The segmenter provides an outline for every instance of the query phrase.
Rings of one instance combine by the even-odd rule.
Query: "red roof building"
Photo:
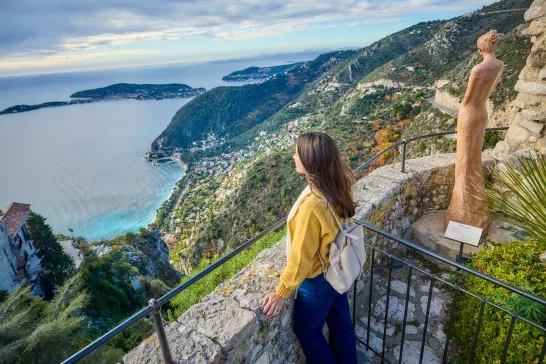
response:
[[[14,202],[6,207],[0,211],[0,221],[4,221],[7,227],[10,237],[12,237],[26,220],[30,212],[30,204],[26,204],[18,203]]]

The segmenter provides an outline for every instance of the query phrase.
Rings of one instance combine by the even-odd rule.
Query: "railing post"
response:
[[[401,165],[401,172],[404,173],[405,173],[406,154],[407,141],[405,138],[402,142],[403,142],[402,160]]]
[[[167,339],[161,315],[160,309],[161,307],[159,303],[156,299],[150,299],[149,304],[153,309],[152,313],[154,321],[155,328],[157,333],[163,356],[166,364],[172,364],[173,362],[172,356],[170,350]]]

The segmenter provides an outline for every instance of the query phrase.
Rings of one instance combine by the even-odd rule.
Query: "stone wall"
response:
[[[546,154],[546,135],[545,131],[546,117],[546,0],[535,0],[524,16],[529,26],[521,33],[532,37],[533,46],[527,60],[526,66],[520,74],[515,89],[519,94],[512,104],[517,110],[515,124],[511,126],[507,133],[505,141],[499,143],[494,151],[497,159],[501,160],[506,158],[510,152],[523,149],[537,151],[542,154]]]
[[[514,109],[508,101],[501,105],[495,105],[490,98],[488,99],[486,105],[487,110],[489,117],[487,124],[488,128],[504,126],[508,126],[514,118],[513,115],[515,113]],[[443,87],[451,82],[447,80],[440,80],[436,85],[436,90],[434,100],[435,103],[448,109],[459,111],[464,96],[456,96],[450,93],[448,88]]]
[[[260,253],[250,266],[244,269],[231,279],[221,285],[166,328],[171,350],[174,358],[179,363],[254,363],[261,358],[268,357],[270,363],[303,363],[304,359],[292,329],[293,299],[289,299],[280,315],[267,320],[261,312],[260,304],[265,294],[273,290],[286,263],[284,239],[271,248]],[[405,173],[400,173],[400,163],[380,168],[358,181],[354,188],[355,201],[358,205],[356,217],[399,236],[405,236],[411,223],[428,211],[444,209],[448,206],[454,179],[455,153],[421,158],[407,161]],[[124,357],[126,364],[162,363],[161,352],[157,336],[153,335]],[[391,251],[398,246],[369,232],[368,242],[376,247]],[[487,176],[495,165],[490,153],[485,152],[483,158]],[[364,287],[363,282],[357,282],[359,293]]]
[[[354,195],[357,206],[356,217],[386,231],[398,236],[409,238],[408,229],[413,222],[429,212],[447,209],[449,205],[454,182],[455,153],[429,156],[406,161],[406,173],[400,173],[400,163],[380,168],[360,180],[355,184]],[[389,251],[398,247],[398,245],[373,233],[369,233],[369,243],[379,248]],[[490,177],[495,165],[491,151],[485,151],[482,155],[486,179]]]

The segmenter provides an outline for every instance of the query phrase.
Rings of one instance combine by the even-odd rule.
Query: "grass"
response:
[[[218,285],[229,279],[252,262],[259,252],[274,245],[277,242],[286,234],[286,227],[276,232],[271,233],[258,241],[248,249],[242,252],[191,286],[173,299],[171,303],[171,309],[168,310],[169,321],[172,322],[176,318],[180,316],[191,307],[197,303],[204,297],[215,290]],[[220,259],[220,256],[216,256],[212,260],[204,259],[200,262],[199,266],[191,272],[191,275],[182,279],[181,284],[200,272],[214,262]]]

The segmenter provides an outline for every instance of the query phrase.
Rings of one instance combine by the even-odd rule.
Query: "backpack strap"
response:
[[[340,231],[343,231],[343,227],[340,221],[339,220],[337,213],[336,213],[326,199],[321,199],[325,202],[334,218],[336,222],[340,229]]]
[[[317,251],[317,254],[321,263],[323,270],[324,275],[326,275],[327,271],[327,267],[326,269],[325,263],[319,251]]]

